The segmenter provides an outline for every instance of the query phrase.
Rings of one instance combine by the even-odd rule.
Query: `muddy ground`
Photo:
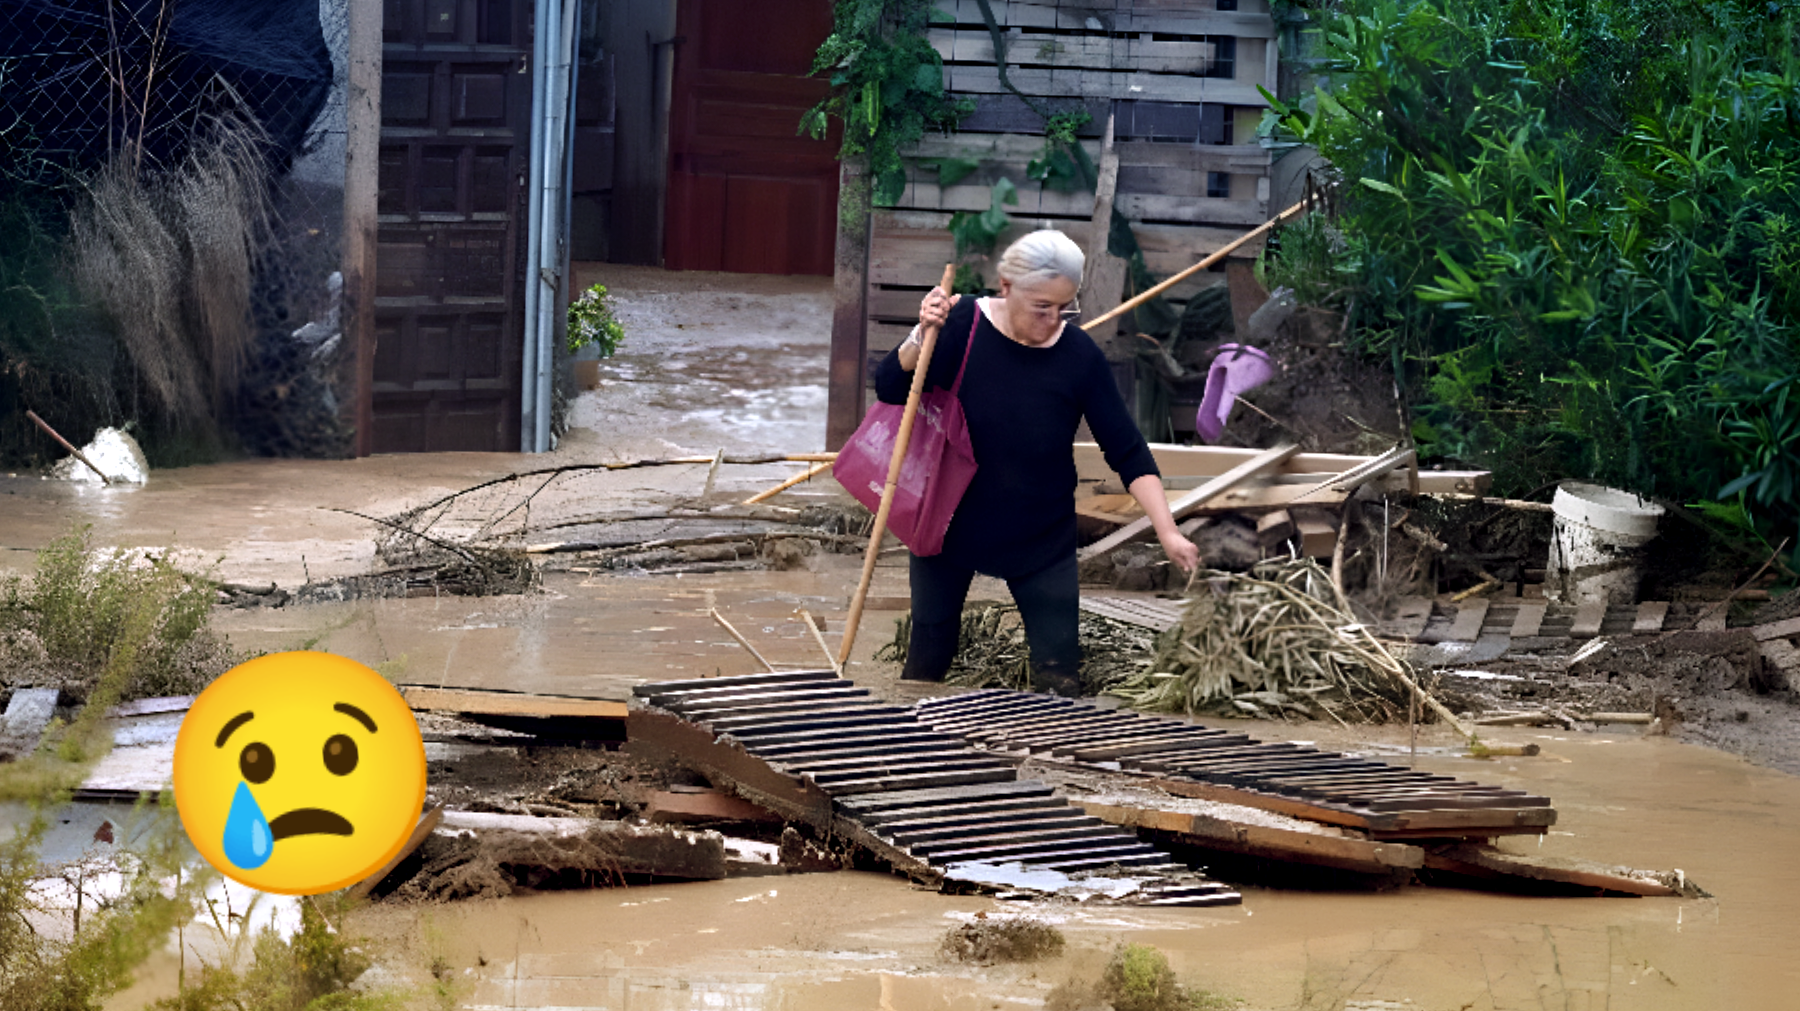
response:
[[[1779,1008],[1800,981],[1782,941],[1800,884],[1786,854],[1800,824],[1800,706],[1758,664],[1741,631],[1709,638],[1617,639],[1594,657],[1510,657],[1479,669],[1524,680],[1438,684],[1452,706],[1546,701],[1658,713],[1667,736],[1632,729],[1496,729],[1484,740],[1542,745],[1539,757],[1483,763],[1456,755],[1443,727],[1423,727],[1418,766],[1551,795],[1563,817],[1541,851],[1649,867],[1682,868],[1718,897],[1710,900],[1547,900],[1412,888],[1381,894],[1247,885],[1244,907],[1204,912],[1033,907],[1069,934],[1069,952],[1051,962],[983,969],[945,963],[936,953],[944,932],[978,912],[1005,911],[991,900],[921,893],[895,877],[852,872],[370,908],[355,926],[377,940],[392,979],[426,981],[436,961],[453,967],[456,1008],[1035,1007],[1054,984],[1097,967],[1121,938],[1165,948],[1184,978],[1266,1008],[1344,1008],[1379,1000],[1421,1008]],[[758,665],[707,616],[717,608],[777,663],[822,661],[796,610],[823,616],[835,647],[858,569],[857,555],[812,550],[790,568],[667,573],[555,563],[534,592],[493,598],[432,594],[311,602],[294,590],[377,570],[377,525],[350,513],[390,517],[479,481],[543,467],[694,453],[819,449],[829,282],[686,275],[608,267],[582,274],[612,287],[630,333],[622,355],[603,365],[604,386],[574,401],[571,432],[548,458],[464,453],[342,461],[244,461],[154,474],[147,488],[99,488],[0,476],[0,568],[28,572],[32,552],[76,523],[92,523],[97,543],[165,548],[239,586],[274,585],[290,595],[281,605],[233,598],[214,618],[238,649],[323,648],[364,660],[405,683],[519,689],[623,699],[641,680],[753,672]],[[517,745],[507,762],[464,760],[469,728],[440,726],[431,752],[433,796],[466,809],[605,817],[627,814],[645,791],[689,782],[682,770],[603,750]],[[587,473],[536,493],[520,538],[567,519],[642,539],[694,531],[693,519],[615,519],[640,510],[706,512],[796,472],[798,465],[722,466],[707,497],[705,465]],[[902,556],[884,557],[848,675],[895,699],[916,698],[874,654],[903,612],[906,583]],[[1407,728],[1259,722],[1252,732],[1407,761]],[[1473,551],[1530,558],[1530,538],[1495,521]],[[172,991],[176,960],[167,955],[115,1007]],[[802,489],[784,500],[795,508],[833,498],[830,487]],[[1003,584],[981,580],[971,597],[1006,600]],[[1446,591],[1466,575],[1442,567],[1431,576]]]

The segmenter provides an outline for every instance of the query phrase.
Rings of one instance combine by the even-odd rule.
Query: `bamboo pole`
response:
[[[778,668],[766,659],[751,643],[715,609],[709,609],[710,616],[756,659],[760,663],[770,672],[775,672]]]
[[[810,479],[828,469],[832,466],[832,461],[824,461],[815,464],[802,472],[787,479],[777,485],[759,493],[745,500],[741,505],[752,505],[765,500],[787,489]]]
[[[104,484],[110,484],[113,480],[87,458],[83,452],[70,443],[50,426],[33,411],[28,409],[25,413],[29,419],[70,453],[79,461],[99,476]]]
[[[1192,266],[1141,293],[1110,311],[1082,325],[1082,330],[1091,332],[1094,327],[1127,312],[1191,276],[1216,264],[1237,249],[1290,218],[1298,215],[1306,210],[1308,201],[1304,200],[1286,209],[1275,217],[1229,243]]]
[[[913,373],[912,384],[896,438],[886,481],[873,524],[858,587],[852,599],[841,646],[836,659],[841,672],[849,661],[875,566],[880,553],[880,542],[885,531],[899,477],[926,382],[927,372],[940,328],[934,325],[921,326],[921,349]],[[954,283],[954,264],[946,264],[940,285],[942,291],[949,294]]]

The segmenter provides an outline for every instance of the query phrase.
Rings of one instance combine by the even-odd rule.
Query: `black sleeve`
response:
[[[967,348],[976,307],[976,297],[964,296],[952,308],[935,344],[931,361],[928,366],[927,389],[948,389],[953,384]],[[875,373],[875,388],[878,400],[889,404],[902,405],[906,402],[914,375],[900,367],[897,347],[883,358]]]
[[[1089,427],[1109,466],[1118,473],[1127,487],[1139,477],[1160,474],[1152,452],[1124,403],[1104,354],[1090,344],[1092,351],[1087,368],[1087,394],[1083,408]]]

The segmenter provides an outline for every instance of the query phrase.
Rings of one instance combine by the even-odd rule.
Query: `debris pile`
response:
[[[1195,591],[1187,599],[1180,624],[1159,636],[1147,669],[1103,684],[1104,690],[1141,709],[1260,716],[1290,712],[1314,718],[1328,716],[1342,720],[1342,712],[1373,722],[1394,718],[1406,704],[1405,667],[1351,615],[1349,604],[1334,590],[1328,573],[1310,558],[1263,563],[1248,573],[1198,572]]]

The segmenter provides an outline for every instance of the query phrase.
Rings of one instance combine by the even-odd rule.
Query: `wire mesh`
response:
[[[335,312],[344,179],[347,0],[0,0],[0,202],[27,208],[52,239],[66,232],[69,211],[83,198],[86,183],[111,162],[124,158],[146,180],[178,166],[221,114],[248,113],[269,137],[264,153],[274,219],[258,248],[250,315],[255,336],[240,391],[216,420],[231,440],[256,453],[334,455],[348,448],[335,378],[341,343]],[[67,405],[36,404],[48,416],[59,412],[76,438],[102,425],[145,419],[148,405],[135,394],[129,366],[119,366],[109,391],[57,398]],[[0,340],[0,361],[22,375],[55,372],[29,356],[55,357],[56,349],[10,347]],[[37,441],[0,430],[0,453],[19,463],[20,449]],[[58,384],[47,382],[0,396],[30,406]],[[56,329],[56,340],[76,340],[65,325]]]

